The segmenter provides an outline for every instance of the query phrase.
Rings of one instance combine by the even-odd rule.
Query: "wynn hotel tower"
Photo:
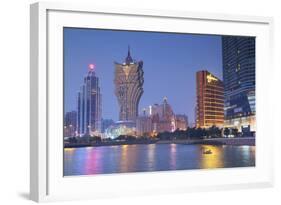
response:
[[[222,127],[224,123],[224,91],[223,82],[219,79],[207,71],[198,71],[196,74],[196,90],[197,94],[196,117],[196,127],[207,128],[213,126]]]

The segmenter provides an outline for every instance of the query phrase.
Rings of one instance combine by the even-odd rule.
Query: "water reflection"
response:
[[[90,148],[85,148],[86,152],[86,159],[84,163],[85,163],[84,167],[84,171],[86,174],[90,174],[95,173],[93,174],[101,173],[103,169],[103,163],[101,162],[101,158],[103,154],[103,149],[99,149],[99,150],[94,147],[88,147]]]
[[[155,151],[156,145],[154,144],[149,144],[148,147],[147,157],[148,169],[149,171],[153,171],[153,169],[155,165]]]
[[[119,162],[119,172],[127,172],[127,170],[132,170],[133,172],[136,168],[137,159],[138,151],[136,148],[136,145],[121,145],[122,154],[121,155],[121,160]]]
[[[117,173],[131,172],[152,171],[172,170],[193,169],[202,169],[228,167],[236,167],[255,166],[255,146],[223,146],[201,145],[160,144],[150,144],[148,145],[130,145],[110,146],[81,148],[68,148],[64,149],[64,176],[75,175],[89,175],[94,174]],[[211,150],[211,154],[204,154],[204,150]]]
[[[176,169],[177,152],[177,144],[170,144],[170,165],[171,169]]]
[[[128,170],[128,165],[130,160],[127,154],[128,145],[122,145],[121,148],[121,160],[119,162],[119,167],[120,167],[119,171],[122,172],[126,172],[124,171]]]
[[[219,168],[224,167],[224,157],[222,153],[223,149],[223,147],[221,146],[203,145],[200,148],[200,154],[201,158],[200,163],[201,161],[200,168],[206,169],[209,168]],[[211,152],[211,154],[207,154],[203,153],[207,150],[210,150]]]

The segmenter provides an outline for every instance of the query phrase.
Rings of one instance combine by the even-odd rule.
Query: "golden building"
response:
[[[207,71],[198,71],[196,74],[196,91],[197,95],[196,114],[196,127],[207,128],[213,126],[222,127],[224,123],[224,93],[223,82],[219,79]]]
[[[115,63],[115,76],[114,80],[115,86],[115,94],[117,98],[119,106],[119,121],[130,121],[135,122],[136,118],[138,115],[138,108],[140,99],[143,93],[143,87],[144,79],[143,75],[144,73],[142,68],[143,66],[143,61],[137,61],[139,62],[133,60],[130,53],[130,49],[128,49],[128,54],[126,58],[124,63],[120,64],[121,63]]]

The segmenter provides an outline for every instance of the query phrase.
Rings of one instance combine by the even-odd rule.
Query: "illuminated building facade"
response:
[[[175,131],[176,127],[175,126],[175,116],[171,106],[168,102],[166,97],[164,97],[163,102],[161,105],[156,104],[151,107],[152,111],[152,118],[153,132],[159,133],[164,132],[170,132]]]
[[[236,127],[240,131],[246,128],[250,131],[255,131],[256,127],[255,122],[255,115],[256,111],[255,100],[255,37],[243,37],[223,36],[222,39],[223,67],[223,76],[225,95],[225,127]]]
[[[104,134],[105,138],[115,139],[121,135],[130,136],[136,136],[136,129],[135,124],[134,122],[126,121],[127,122],[121,121],[117,121],[119,122],[116,122],[112,125],[110,126],[106,129]]]
[[[93,64],[90,64],[89,67],[88,74],[84,77],[84,81],[78,93],[77,104],[78,117],[77,124],[77,136],[92,136],[99,135],[101,128],[101,96],[99,84],[99,79],[95,73],[95,68]]]
[[[64,137],[74,137],[76,136],[77,122],[77,112],[75,111],[70,111],[72,112],[68,112],[65,114],[64,121]]]
[[[128,54],[126,58],[124,63],[120,64],[115,62],[115,75],[114,79],[115,89],[115,94],[117,98],[119,106],[119,121],[130,121],[135,122],[138,115],[138,108],[140,99],[143,93],[143,87],[144,79],[143,75],[144,73],[142,68],[144,63],[141,61],[136,61],[132,59],[130,52],[130,47],[128,50]]]
[[[150,135],[154,135],[158,133],[165,132],[172,132],[176,130],[176,118],[171,106],[168,102],[166,97],[165,97],[162,104],[156,104],[152,105],[147,108],[145,108],[143,112],[143,116],[138,117],[136,123],[137,121],[137,131],[138,135],[140,135],[144,133],[150,133]]]
[[[207,71],[198,71],[196,74],[196,90],[197,94],[196,115],[196,127],[207,128],[213,126],[222,127],[224,123],[224,93],[223,82],[219,79]]]

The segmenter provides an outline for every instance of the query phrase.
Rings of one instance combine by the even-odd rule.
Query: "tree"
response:
[[[228,137],[230,134],[230,129],[229,128],[225,128],[224,131],[224,135]]]
[[[69,137],[69,143],[77,143],[77,139],[75,137],[71,137],[70,139]]]
[[[114,140],[125,140],[125,135],[120,135]]]
[[[238,136],[238,129],[236,128],[234,128],[231,130],[233,135],[236,137]]]
[[[221,137],[221,129],[215,126],[213,126],[209,128],[207,132],[207,135],[211,137]]]
[[[101,137],[97,136],[92,136],[94,137],[90,137],[90,142],[92,142],[96,143],[101,142]]]

